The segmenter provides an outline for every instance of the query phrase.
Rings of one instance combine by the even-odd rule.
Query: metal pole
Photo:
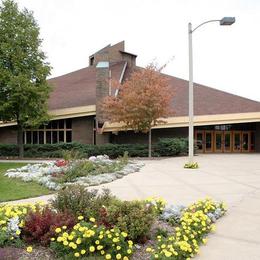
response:
[[[194,131],[193,123],[194,109],[193,100],[194,102],[193,91],[193,62],[192,43],[192,25],[190,22],[188,25],[188,29],[189,47],[189,163],[193,163],[194,149]]]

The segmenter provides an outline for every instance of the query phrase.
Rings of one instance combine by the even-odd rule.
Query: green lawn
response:
[[[44,187],[36,183],[32,182],[24,182],[18,179],[5,177],[4,174],[5,173],[7,169],[21,167],[25,165],[27,165],[23,163],[0,163],[0,202],[2,202],[21,199],[32,197],[36,197],[42,195],[49,194],[52,192],[51,191]]]

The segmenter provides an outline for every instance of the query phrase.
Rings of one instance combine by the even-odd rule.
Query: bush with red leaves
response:
[[[42,210],[43,211],[30,212],[26,218],[24,227],[22,231],[22,236],[28,243],[35,242],[45,246],[49,244],[51,237],[56,237],[55,229],[58,227],[63,227],[69,230],[76,224],[76,220],[74,216],[68,213],[60,212],[56,212],[47,207]]]

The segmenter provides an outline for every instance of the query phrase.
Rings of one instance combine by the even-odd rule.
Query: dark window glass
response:
[[[44,129],[44,125],[42,125],[38,128],[40,129]]]
[[[64,131],[59,131],[59,142],[64,142]]]
[[[66,142],[72,142],[72,131],[66,131]]]
[[[52,121],[52,129],[57,129],[58,125],[58,124],[57,120],[53,120],[55,121]]]
[[[251,150],[255,150],[255,133],[253,132],[251,132],[251,141],[250,139],[251,145]]]
[[[46,142],[47,144],[51,144],[51,133],[52,132],[48,131],[46,133]]]
[[[64,129],[64,120],[60,120],[58,121],[59,127],[59,129]]]
[[[44,144],[44,132],[43,131],[39,131],[39,144]]]
[[[52,131],[52,143],[57,143],[58,139],[57,131]]]
[[[46,129],[51,129],[51,123],[50,121],[46,127]]]
[[[31,144],[31,132],[26,132],[26,142],[27,144]]]
[[[38,132],[37,131],[33,131],[33,144],[38,144]]]
[[[66,127],[67,129],[71,129],[72,127],[72,120],[71,119],[67,119],[66,122]]]

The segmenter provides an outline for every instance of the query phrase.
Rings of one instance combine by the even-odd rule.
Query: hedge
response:
[[[123,155],[126,150],[130,157],[146,157],[148,154],[148,145],[144,144],[114,144],[94,145],[84,144],[74,142],[70,143],[49,144],[33,145],[24,145],[24,157],[31,158],[62,158],[64,151],[77,150],[81,154],[85,156],[90,156],[94,155],[107,154],[110,158],[115,158]],[[152,156],[174,156],[184,154],[186,154],[188,150],[188,143],[187,139],[183,138],[161,138],[157,143],[153,145],[153,149]],[[18,157],[18,145],[0,144],[0,157]]]

